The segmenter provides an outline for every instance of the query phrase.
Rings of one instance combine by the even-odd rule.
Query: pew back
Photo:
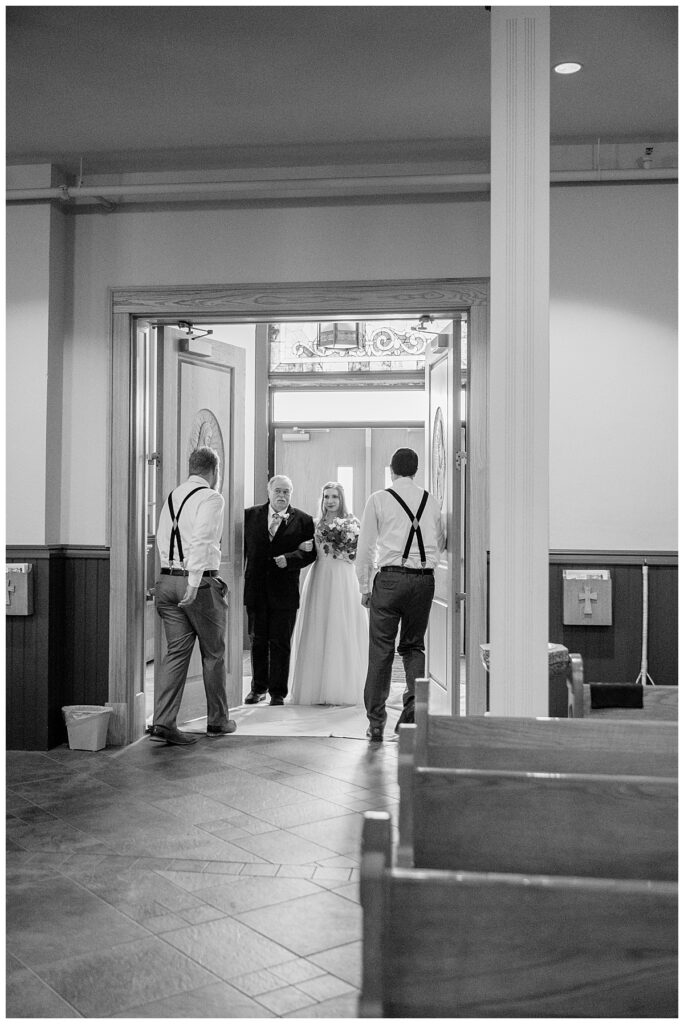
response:
[[[400,815],[400,864],[423,868],[502,872],[526,872],[631,879],[677,880],[677,780],[650,777],[565,774],[538,774],[457,769],[418,768],[401,779],[400,805],[412,804],[412,815]]]
[[[676,722],[636,721],[610,718],[572,719],[432,716],[428,714],[427,687],[420,679],[416,685],[414,759],[416,766],[494,769],[535,772],[566,772],[629,774],[676,778],[678,773],[678,727]],[[399,733],[410,737],[413,730],[408,726],[402,726]],[[405,740],[404,753],[409,751]]]
[[[364,925],[362,989],[359,1006],[359,1017],[677,1017],[677,886],[673,883],[452,871],[408,870],[391,867],[389,815],[365,814],[360,885]]]

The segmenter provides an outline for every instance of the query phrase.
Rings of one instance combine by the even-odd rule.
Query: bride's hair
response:
[[[324,499],[324,494],[327,489],[336,489],[340,498],[340,503],[337,515],[339,517],[347,517],[349,514],[347,507],[344,489],[342,485],[336,481],[329,481],[323,485],[321,490],[320,507],[320,520],[325,516]]]

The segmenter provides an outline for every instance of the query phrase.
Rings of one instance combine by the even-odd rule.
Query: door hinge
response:
[[[159,453],[154,452],[147,457],[147,464],[152,465],[161,466],[161,457]]]
[[[467,452],[464,450],[460,450],[455,453],[454,460],[455,465],[458,470],[460,470],[466,465],[467,461]]]

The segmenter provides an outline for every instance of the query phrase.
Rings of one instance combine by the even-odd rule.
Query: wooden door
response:
[[[325,482],[339,479],[345,488],[348,506],[360,518],[365,500],[366,429],[358,427],[305,427],[299,432],[278,427],[275,432],[275,472],[289,477],[293,483],[292,504],[315,517],[320,514],[320,499],[322,486]]]
[[[419,427],[372,427],[371,432],[371,468],[369,494],[377,490],[384,489],[392,484],[388,476],[391,457],[395,450],[401,447],[410,447],[420,455],[424,450],[425,442],[424,438],[425,434],[423,425]],[[420,456],[419,468],[414,480],[417,486],[424,488],[426,478],[424,462]]]
[[[435,571],[435,592],[427,635],[427,668],[430,681],[430,707],[434,714],[460,714],[461,593],[461,504],[460,323],[456,321],[448,332],[434,338],[430,357],[426,361],[427,418],[426,427],[426,479],[428,488],[441,505],[447,532],[447,547]]]
[[[222,537],[220,574],[228,586],[228,617],[226,641],[226,678],[228,702],[232,708],[242,702],[242,631],[243,542],[242,537],[244,492],[245,350],[207,338],[195,343],[184,332],[166,326],[160,334],[157,348],[161,450],[159,501],[163,502],[174,487],[188,477],[188,458],[191,451],[202,444],[218,449],[221,460],[219,488],[225,500],[224,528]],[[188,681],[201,676],[201,659],[196,645],[188,676]],[[159,663],[163,642],[163,632],[158,621],[155,665]]]

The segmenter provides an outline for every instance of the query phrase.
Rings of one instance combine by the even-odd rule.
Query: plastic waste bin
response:
[[[62,709],[67,729],[70,749],[89,750],[100,750],[106,746],[108,728],[112,709],[107,707],[87,705],[64,706]]]

